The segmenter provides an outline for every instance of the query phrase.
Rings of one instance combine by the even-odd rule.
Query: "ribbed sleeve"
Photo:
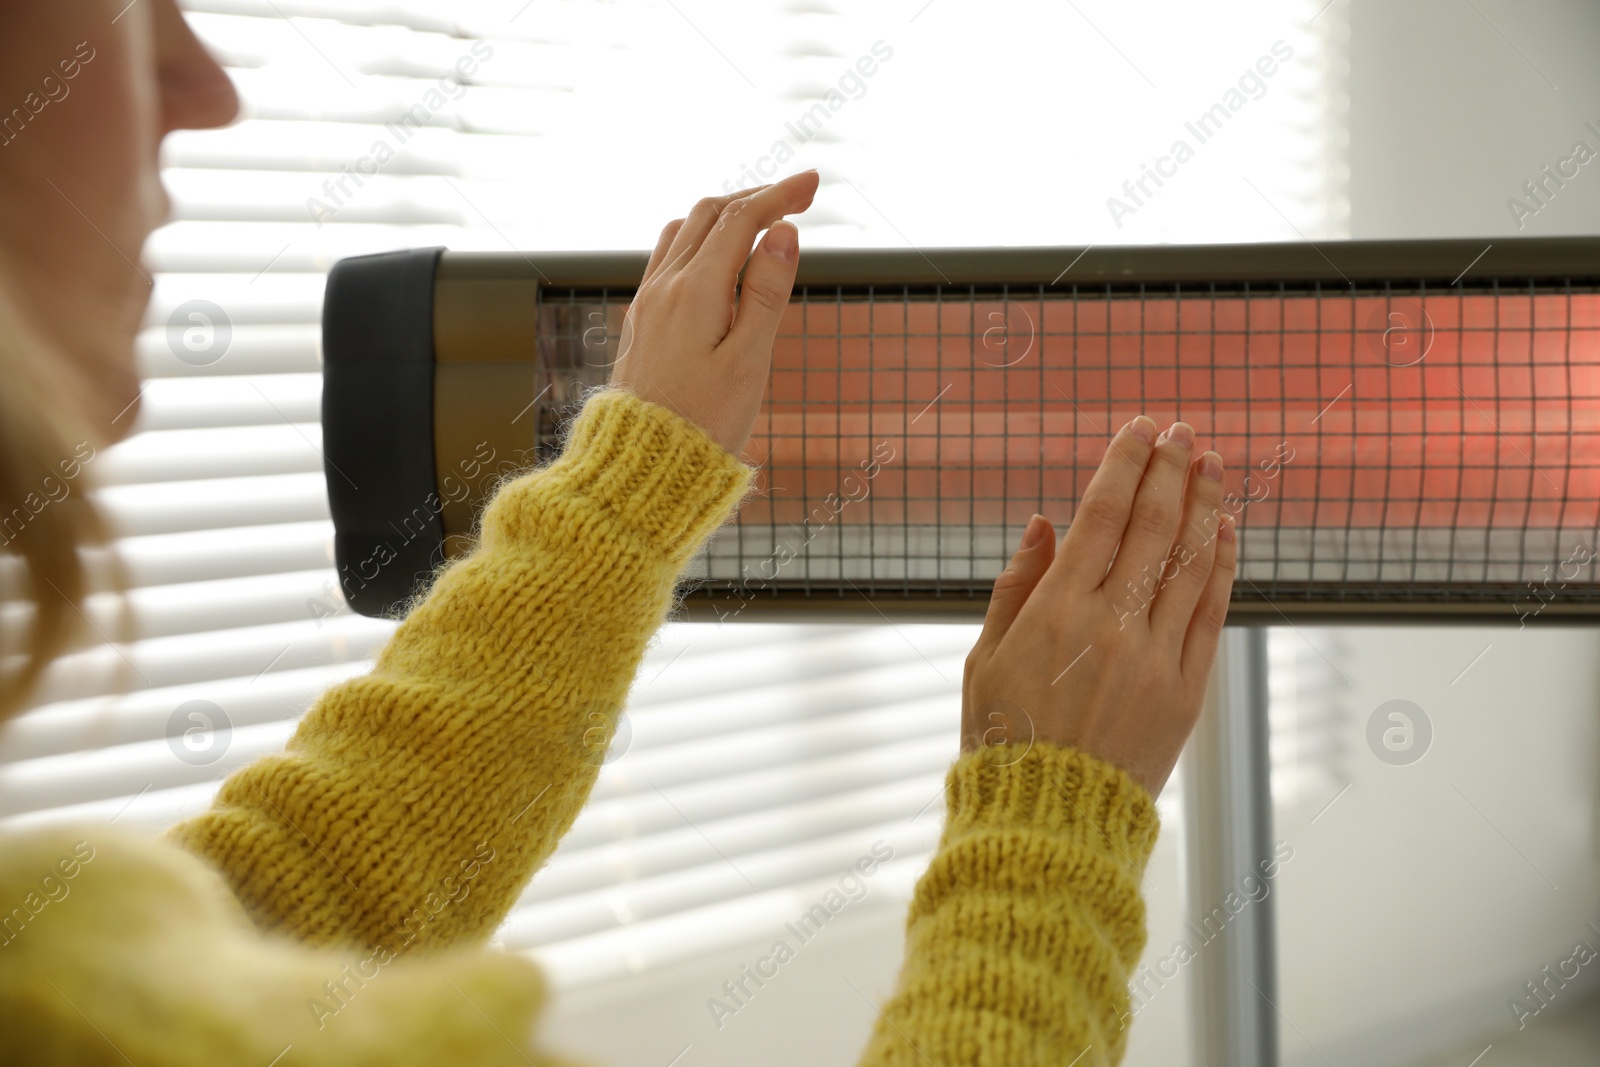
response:
[[[557,459],[504,485],[484,511],[480,543],[473,552],[441,570],[428,594],[397,628],[371,672],[325,691],[305,715],[283,752],[260,759],[227,779],[209,811],[172,829],[167,835],[219,869],[257,925],[315,944],[407,947],[477,942],[492,932],[572,823],[598,775],[602,755],[650,638],[672,606],[677,580],[686,562],[743,498],[755,473],[684,418],[621,389],[604,389],[587,398]]]
[[[962,754],[946,775],[946,820],[937,851],[915,889],[906,924],[906,955],[896,988],[885,1004],[861,1060],[862,1067],[1067,1067],[1102,1067],[1120,1062],[1126,1047],[1127,984],[1146,943],[1144,908],[1139,886],[1159,829],[1153,797],[1122,770],[1076,749],[1037,741],[1020,760],[993,748]]]

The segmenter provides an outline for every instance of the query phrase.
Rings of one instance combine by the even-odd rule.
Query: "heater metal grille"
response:
[[[691,573],[700,580],[686,600],[691,617],[721,618],[776,607],[980,611],[1032,512],[1043,512],[1063,531],[1114,430],[1137,414],[1188,421],[1228,462],[1225,489],[1241,535],[1235,614],[1501,616],[1507,619],[1600,614],[1596,542],[1600,508],[1600,287],[1583,269],[1547,274],[1584,259],[1568,241],[1556,256],[1523,247],[1513,273],[1483,255],[1471,281],[1394,276],[1359,282],[1328,246],[1333,278],[1269,278],[1280,246],[1237,246],[1227,253],[1249,268],[1163,283],[1154,258],[1144,280],[1072,281],[1089,263],[1053,283],[798,284],[781,326],[767,399],[746,459],[762,466],[757,495],[699,556]],[[538,378],[553,387],[542,400],[538,456],[549,458],[580,387],[606,380],[632,288],[539,286]],[[1396,246],[1462,268],[1465,245]]]

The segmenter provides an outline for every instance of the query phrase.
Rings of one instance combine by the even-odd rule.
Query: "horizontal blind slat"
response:
[[[108,454],[95,468],[96,481],[101,487],[135,485],[301,473],[321,474],[324,466],[319,421],[260,425],[153,430],[139,434]]]
[[[271,427],[320,422],[322,384],[320,372],[243,375],[218,374],[204,377],[160,379],[143,383],[141,406],[131,437],[117,446],[116,452],[128,451],[135,445],[146,447],[143,439],[151,433],[226,427]]]
[[[513,937],[497,938],[534,959],[549,974],[556,989],[574,989],[609,981],[622,981],[645,970],[666,966],[702,954],[739,945],[761,944],[764,948],[791,922],[817,904],[838,882],[837,876],[814,879],[777,890],[699,907],[647,922],[622,924],[602,933],[536,946],[520,945]],[[851,914],[872,910],[902,912],[914,884],[932,858],[933,841],[910,841],[901,833],[895,858],[874,872],[869,893],[858,905],[850,904]],[[859,833],[840,842],[836,855],[858,857],[867,853],[874,839]],[[898,827],[886,826],[878,837],[899,833]]]
[[[943,807],[929,803],[937,797],[944,771],[957,752],[953,729],[941,718],[924,734],[863,747],[842,757],[798,759],[783,767],[710,778],[694,787],[675,787],[667,797],[652,793],[663,812],[649,822],[637,822],[611,810],[580,817],[586,833],[564,837],[555,862],[531,884],[522,899],[532,904],[673,870],[704,857],[704,835],[733,860],[747,850],[803,838],[824,821],[845,825],[858,816],[849,806],[835,807],[838,798],[882,789],[902,801],[903,784],[912,780],[921,791],[904,814],[940,820]],[[866,768],[855,758],[866,752],[878,766]],[[729,822],[729,812],[739,812],[738,820]],[[696,800],[695,811],[683,806]]]
[[[785,871],[778,861],[758,869],[779,888],[753,891],[737,894],[651,920],[618,922],[594,934],[541,942],[541,936],[548,933],[529,912],[511,912],[498,938],[509,949],[534,950],[533,955],[556,969],[567,982],[591,981],[618,973],[615,964],[634,956],[635,966],[656,965],[684,957],[703,944],[685,936],[685,926],[699,926],[704,918],[725,917],[731,927],[725,933],[758,931],[776,937],[786,921],[793,921],[817,904],[848,866],[871,851],[873,841],[893,839],[896,856],[908,867],[902,878],[892,874],[893,860],[866,884],[887,890],[897,908],[938,842],[938,828],[886,821],[799,849]],[[739,921],[739,914],[754,901],[759,901],[760,921]],[[788,886],[781,875],[792,872]]]
[[[721,774],[665,786],[672,790],[672,804],[667,804],[652,788],[645,792],[639,788],[604,799],[591,799],[559,846],[574,857],[590,849],[603,849],[621,840],[630,840],[681,824],[682,820],[712,819],[735,803],[734,795],[743,792],[738,804],[751,810],[819,795],[831,789],[878,782],[927,769],[928,761],[944,751],[943,763],[949,763],[955,747],[947,715],[940,715],[932,727],[858,749],[798,753],[778,777],[764,766],[734,768]]]
[[[625,881],[614,887],[564,897],[546,904],[512,910],[499,930],[509,947],[520,948],[604,932],[623,924],[650,921],[710,903],[734,901],[754,892],[814,877],[849,860],[838,847],[829,848],[826,839],[812,838],[755,855],[746,855],[731,863],[714,855],[710,861],[647,880]],[[883,822],[886,812],[871,807],[862,813]],[[842,833],[860,830],[854,825]]]
[[[176,756],[166,739],[29,760],[0,766],[0,817],[137,794],[143,789],[164,789],[216,780],[269,752],[280,751],[294,728],[291,722],[271,722],[230,729],[227,749],[215,763],[196,764]]]
[[[323,474],[308,472],[248,477],[204,479],[125,486],[108,486],[91,494],[117,532],[125,537],[267,524],[275,522],[293,523],[331,519]]]
[[[166,687],[216,679],[253,678],[267,671],[299,669],[332,662],[369,658],[393,630],[393,622],[351,614],[325,619],[319,627],[312,619],[145,640],[126,646],[103,645],[62,657],[51,663],[31,701],[34,705],[95,697],[131,689]]]
[[[320,324],[312,318],[302,322],[273,323],[231,322],[231,338],[216,360],[196,360],[191,353],[180,358],[181,342],[173,339],[170,331],[183,329],[184,319],[175,315],[180,305],[173,305],[148,317],[149,326],[140,332],[135,347],[139,370],[147,388],[158,387],[169,379],[257,379],[265,390],[273,377],[309,373],[321,376]],[[269,266],[270,253],[240,265],[240,269],[260,270]],[[222,254],[214,249],[211,256]]]
[[[330,686],[368,672],[370,663],[356,660],[291,670],[276,670],[258,677],[229,678],[139,690],[127,694],[67,700],[33,708],[12,720],[0,738],[0,764],[164,739],[172,714],[187,701],[206,700],[220,707],[235,727],[296,719]]]
[[[79,552],[88,573],[89,593],[101,593],[113,590],[111,563],[113,555],[121,559],[129,589],[293,571],[303,571],[334,567],[332,522],[315,520],[306,522],[209,529],[118,538],[111,546],[88,546]]]
[[[81,624],[66,648],[67,653],[94,647],[106,637],[117,635],[126,604],[127,625],[126,636],[132,647],[148,640],[203,633],[219,633],[228,629],[310,620],[319,625],[323,619],[350,613],[338,590],[337,574],[332,568],[298,572],[287,572],[135,588],[122,597],[109,592],[91,595],[82,606]],[[0,640],[19,648],[26,635],[24,612],[9,604],[0,613]]]

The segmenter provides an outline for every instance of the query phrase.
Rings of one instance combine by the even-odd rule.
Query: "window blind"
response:
[[[1140,34],[1144,19],[1110,5],[995,4],[979,26],[952,5],[912,5],[868,13],[814,0],[737,5],[579,0],[354,3],[334,0],[186,0],[190,20],[239,85],[245,113],[231,129],[173,134],[161,158],[175,213],[146,249],[156,285],[137,356],[146,387],[133,434],[91,464],[131,586],[132,641],[108,645],[118,617],[103,551],[88,553],[94,585],[81,630],[22,715],[0,734],[0,826],[89,819],[155,831],[205,806],[226,774],[281,746],[318,692],[366,670],[393,625],[351,614],[338,597],[320,449],[319,317],[326,269],[344,255],[437,244],[459,249],[642,248],[696,200],[818,165],[825,176],[814,208],[799,220],[808,247],[1320,238],[1344,233],[1338,10],[1254,0],[1223,16],[1161,0],[1182,50]],[[507,948],[536,952],[560,984],[596,981],[769,930],[805,907],[877,838],[894,839],[897,857],[880,880],[906,893],[937,838],[943,770],[956,753],[961,665],[977,626],[671,624],[652,646],[591,802],[498,935]],[[1070,94],[1117,93],[1122,107],[1083,109],[1062,103],[1064,69]],[[8,642],[18,636],[26,609],[11,603],[0,617]],[[1203,143],[1184,127],[1212,114]],[[950,56],[970,65],[955,86]]]

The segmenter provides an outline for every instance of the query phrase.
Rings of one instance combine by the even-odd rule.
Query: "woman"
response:
[[[0,836],[0,1061],[7,1063],[261,1064],[564,1063],[535,1034],[546,989],[534,964],[481,947],[579,812],[599,772],[586,707],[618,708],[689,558],[736,509],[755,473],[740,460],[765,390],[773,339],[795,277],[797,229],[781,217],[808,208],[819,178],[812,172],[701,203],[663,229],[628,317],[623,352],[608,387],[588,397],[557,459],[504,485],[486,509],[476,551],[446,567],[382,650],[371,673],[324,692],[284,749],[230,776],[210,809],[153,841],[103,825]],[[1158,831],[1154,803],[1197,716],[1236,567],[1234,533],[1220,507],[1220,456],[1193,456],[1193,430],[1180,423],[1160,436],[1142,415],[1119,430],[1060,545],[1050,521],[1036,515],[995,590],[963,677],[963,752],[948,771],[944,835],[910,907],[904,969],[863,1053],[862,1064],[1112,1064],[1122,1057],[1128,978],[1145,943],[1140,880]],[[104,449],[127,431],[138,403],[132,343],[150,291],[138,250],[167,210],[156,167],[166,132],[228,124],[238,109],[232,85],[190,33],[173,0],[14,0],[0,42],[0,105],[20,102],[0,145],[0,518],[13,515],[85,445]],[[28,568],[35,611],[28,649],[9,649],[3,711],[13,715],[65,636],[86,586],[74,550],[100,533],[81,490],[34,511],[6,539]],[[1158,570],[1164,579],[1135,613],[1116,592]]]

